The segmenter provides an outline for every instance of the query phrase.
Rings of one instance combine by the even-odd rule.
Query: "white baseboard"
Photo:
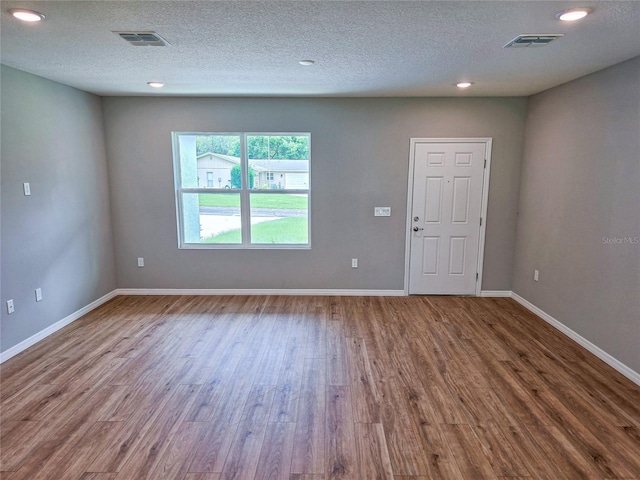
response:
[[[64,318],[14,346],[0,353],[0,364],[18,354],[57,331],[83,316],[118,295],[116,289]]]
[[[546,322],[602,360],[610,366],[640,386],[640,374],[624,364],[603,350],[580,335],[556,319],[514,292],[512,292],[511,297],[530,311],[541,318]]]
[[[125,289],[116,289],[117,295],[226,295],[269,295],[300,296],[405,296],[404,290],[371,290],[365,289],[361,290],[351,289]]]
[[[497,290],[482,290],[480,293],[480,297],[510,297],[512,296],[512,292],[508,290],[507,291]]]

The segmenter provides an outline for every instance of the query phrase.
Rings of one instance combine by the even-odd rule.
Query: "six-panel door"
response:
[[[483,181],[486,143],[446,143],[416,142],[412,153],[414,166],[410,255],[409,294],[454,294],[475,295],[482,206]]]

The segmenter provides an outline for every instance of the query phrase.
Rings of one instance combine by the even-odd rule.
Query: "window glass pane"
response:
[[[240,244],[242,243],[240,193],[216,193],[208,194],[184,193],[182,197],[183,221],[183,235],[184,243]]]
[[[182,188],[197,188],[238,189],[242,188],[242,181],[240,151],[240,135],[183,135],[178,136]]]
[[[253,180],[253,184],[249,188],[267,190],[309,190],[309,164],[310,144],[308,135],[287,136],[283,135],[248,135],[247,140],[247,152],[250,176]]]
[[[251,244],[308,244],[308,194],[262,193],[251,193],[250,197],[251,213]]]
[[[176,193],[180,208],[178,213],[180,228],[179,248],[201,248],[206,245],[246,248],[253,246],[260,248],[282,245],[309,246],[310,134],[248,134],[182,133],[174,132],[174,169],[176,181]],[[249,226],[249,232],[243,231],[243,226]]]

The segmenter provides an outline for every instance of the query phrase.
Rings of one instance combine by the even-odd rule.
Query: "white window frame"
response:
[[[311,250],[311,132],[199,132],[177,131],[172,133],[172,144],[177,227],[178,249],[209,249],[218,250],[222,249],[281,250]],[[181,184],[181,172],[178,137],[183,135],[192,136],[208,135],[225,136],[240,136],[242,182],[242,189],[210,188],[183,188]],[[249,161],[247,153],[247,140],[248,136],[308,136],[309,152],[308,166],[309,184],[307,189],[297,190],[249,188]],[[242,243],[234,244],[188,243],[183,241],[184,229],[182,196],[189,193],[204,194],[220,193],[229,194],[239,194],[241,207],[241,227]],[[308,244],[252,244],[250,240],[251,233],[250,194],[303,194],[307,196],[307,234]]]

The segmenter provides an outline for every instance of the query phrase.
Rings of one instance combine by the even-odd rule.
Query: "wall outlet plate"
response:
[[[30,184],[28,182],[24,182],[26,183],[23,183],[23,188],[25,197],[26,196],[30,196],[31,194],[30,188]]]
[[[142,257],[138,257],[137,262],[137,266],[140,267],[144,267],[144,258]]]
[[[387,217],[391,216],[391,207],[374,207],[374,216],[378,217],[383,216]]]
[[[358,260],[357,258],[353,258],[352,261],[352,268],[358,268]]]

